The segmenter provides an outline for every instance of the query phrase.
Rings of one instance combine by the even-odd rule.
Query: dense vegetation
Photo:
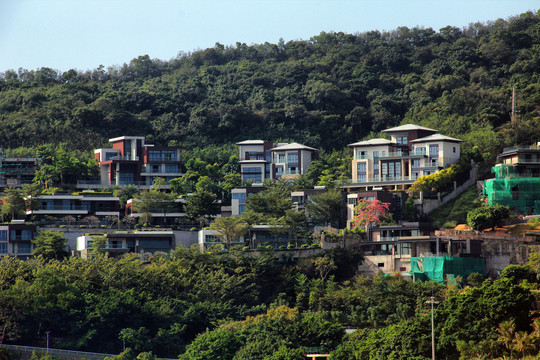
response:
[[[539,350],[540,333],[533,332],[533,320],[539,316],[534,307],[533,289],[539,286],[536,280],[540,257],[536,256],[530,267],[512,266],[504,270],[499,281],[483,280],[479,274],[473,274],[467,280],[472,287],[444,286],[433,282],[413,283],[398,276],[355,277],[359,254],[338,249],[293,262],[290,258],[275,259],[265,252],[254,258],[241,253],[202,253],[194,249],[179,249],[172,256],[158,255],[143,263],[136,254],[120,259],[108,258],[96,251],[90,260],[71,258],[61,260],[39,258],[27,262],[7,257],[0,261],[0,319],[2,326],[0,342],[44,346],[48,330],[52,347],[118,353],[125,346],[132,349],[117,359],[133,359],[141,352],[151,352],[155,355],[191,359],[302,359],[310,347],[318,347],[318,351],[331,351],[334,359],[426,359],[430,357],[430,305],[425,303],[433,295],[438,302],[435,311],[437,357],[445,356],[454,360],[461,354],[483,354],[493,359],[514,350],[515,341],[519,334],[522,356]],[[507,328],[505,341],[499,335],[501,326]],[[355,333],[345,335],[346,327],[359,328]]]
[[[176,143],[187,147],[214,144],[224,144],[250,138],[294,140],[325,149],[341,149],[367,135],[398,124],[412,122],[438,129],[445,134],[459,137],[482,146],[482,151],[492,151],[502,144],[528,143],[540,137],[538,104],[540,100],[539,68],[540,60],[540,14],[528,12],[506,20],[473,24],[463,29],[448,26],[439,30],[401,27],[389,32],[373,31],[359,34],[323,33],[308,40],[226,47],[218,43],[215,47],[179,56],[169,62],[141,56],[120,67],[82,72],[72,70],[62,73],[50,69],[7,71],[0,76],[0,142],[4,148],[64,143],[70,148],[86,150],[106,144],[108,138],[124,135],[149,135],[150,141],[159,144]],[[509,123],[510,97],[512,87],[516,88],[520,124],[515,130]]]

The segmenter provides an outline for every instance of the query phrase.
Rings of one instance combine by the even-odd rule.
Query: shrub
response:
[[[295,245],[294,244],[290,244],[286,247],[289,249],[295,249]]]
[[[287,246],[285,245],[280,245],[279,248],[281,250],[286,250],[287,248]]]
[[[302,244],[301,247],[301,249],[306,249],[310,246],[307,244]]]
[[[318,244],[313,244],[308,247],[311,249],[315,249],[320,248],[320,245]]]
[[[242,251],[246,252],[244,251],[249,251],[250,250],[249,246],[244,246],[242,249]]]
[[[63,224],[58,227],[60,228],[65,228],[68,226]]]
[[[444,223],[442,227],[445,228],[449,229],[451,228],[455,228],[457,226],[457,222],[455,221],[448,221]]]
[[[191,227],[189,231],[194,232],[192,231],[197,231],[199,230],[195,227],[192,227],[192,229]]]

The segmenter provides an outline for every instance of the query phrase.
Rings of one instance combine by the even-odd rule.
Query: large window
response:
[[[8,240],[8,230],[0,230],[0,242],[7,242]]]
[[[133,184],[134,182],[134,174],[132,173],[121,173],[120,176],[120,184],[124,185]]]
[[[434,155],[438,156],[439,152],[439,148],[438,144],[434,145],[429,145],[429,155]]]
[[[165,172],[168,173],[178,173],[178,164],[165,164]]]
[[[402,136],[404,137],[397,137],[396,140],[398,144],[407,145],[408,143],[408,137],[406,136]]]
[[[20,254],[27,254],[32,253],[32,244],[30,243],[18,243],[17,249],[17,253]]]
[[[177,152],[174,150],[149,150],[149,155],[148,153],[149,161],[177,161]]]
[[[297,164],[298,162],[298,153],[290,153],[288,154],[287,155],[287,162],[290,164]]]
[[[357,165],[357,181],[360,182],[366,182],[367,180],[367,176],[366,163],[364,162],[359,162]]]
[[[0,254],[7,254],[8,252],[8,244],[6,243],[0,243]]]

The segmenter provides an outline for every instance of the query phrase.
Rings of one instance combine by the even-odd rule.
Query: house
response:
[[[354,218],[355,214],[355,208],[360,200],[366,200],[370,201],[377,200],[383,203],[391,204],[389,208],[389,212],[393,214],[394,213],[393,198],[394,200],[393,194],[388,191],[385,191],[380,188],[376,188],[371,191],[358,191],[352,192],[347,194],[347,227],[350,228],[352,227],[352,222]]]
[[[249,237],[251,236],[253,243],[250,247],[256,249],[259,247],[266,246],[272,246],[272,248],[277,249],[282,245],[286,246],[290,244],[294,244],[294,239],[290,238],[287,230],[281,226],[271,225],[254,225],[251,230],[242,236],[233,240],[232,242],[232,246],[249,246]],[[200,251],[205,251],[215,249],[224,249],[226,246],[225,242],[217,230],[205,229],[199,231],[198,238],[198,243]]]
[[[0,157],[0,187],[4,188],[7,187],[21,187],[23,184],[31,184],[35,174],[41,163],[41,159],[29,157],[21,158],[10,158]]]
[[[111,192],[104,192],[85,191],[71,194],[65,193],[57,193],[50,195],[40,195],[33,199],[25,198],[29,203],[34,202],[36,206],[27,208],[26,214],[37,219],[41,219],[53,217],[60,219],[67,216],[71,216],[76,219],[80,220],[90,216],[94,216],[101,220],[106,220],[109,216],[120,217],[119,201],[119,197],[112,196]]]
[[[106,233],[86,234],[77,238],[77,249],[80,253],[82,258],[88,258],[92,249],[92,245],[96,236],[101,237],[105,237],[105,246],[103,250],[109,253],[110,256],[120,256],[126,253],[142,253],[169,252],[175,248],[175,236],[173,231],[167,230],[153,231],[117,231],[113,233]]]
[[[281,143],[275,144],[271,142],[260,140],[247,140],[237,143],[239,150],[239,162],[241,169],[242,180],[257,183],[261,183],[268,178],[277,179],[282,178],[289,179],[293,179],[305,173],[311,161],[317,157],[318,150],[298,143]]]
[[[478,272],[485,276],[485,260],[481,258],[482,250],[482,240],[467,238],[456,238],[437,235],[435,230],[430,224],[418,222],[404,222],[400,224],[370,227],[368,241],[360,244],[366,260],[361,267],[361,272],[365,274],[372,274],[380,271],[393,274],[397,273],[412,280],[433,280],[441,282],[445,280],[451,280],[456,276],[466,277],[473,272]]]
[[[135,136],[123,136],[108,140],[112,144],[112,148],[107,148],[97,149],[94,151],[95,157],[99,164],[100,172],[100,176],[99,180],[82,180],[78,182],[77,187],[82,188],[96,188],[109,187],[113,185],[135,185],[140,188],[149,188],[153,185],[155,178],[164,178],[167,183],[172,179],[182,176],[180,156],[180,147],[158,146],[151,145],[145,143],[145,137]],[[163,188],[168,188],[170,185],[164,185]]]
[[[270,165],[271,163],[271,155],[270,150],[275,145],[271,142],[260,140],[246,140],[235,144],[239,146],[239,165],[240,163],[242,181],[250,181],[256,183],[262,183],[267,178],[271,177]]]
[[[460,146],[461,140],[438,134],[438,130],[436,130],[412,124],[408,124],[384,130],[392,139],[376,138],[355,143],[348,145],[353,148],[352,173],[352,183],[343,187],[349,190],[360,190],[369,191],[381,187],[391,190],[405,189],[421,176],[432,174],[458,161],[460,157]]]
[[[33,256],[33,239],[37,236],[36,226],[32,224],[25,224],[24,221],[18,220],[14,220],[12,223],[0,224],[0,255],[15,256],[21,259],[27,259]]]
[[[497,204],[501,205],[505,205],[518,210],[524,213],[529,213],[540,214],[540,142],[532,146],[517,146],[504,149],[497,159],[498,163],[491,169],[496,178],[486,180],[483,187],[483,194],[486,198],[488,204],[493,205]]]
[[[152,219],[152,223],[162,225],[168,225],[177,223],[181,220],[187,220],[187,215],[184,208],[186,202],[186,198],[177,198],[168,202],[164,211],[163,207],[159,208],[151,209],[149,213]],[[133,205],[136,199],[129,199],[126,204],[125,215],[129,217],[138,218],[145,215],[140,213],[134,212]]]
[[[275,179],[283,178],[286,179],[293,179],[301,175],[305,174],[312,160],[319,154],[317,149],[294,142],[289,144],[280,144],[270,150],[272,158],[271,177]]]

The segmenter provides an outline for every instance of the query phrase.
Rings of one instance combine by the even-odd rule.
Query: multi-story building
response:
[[[35,237],[37,233],[36,230],[36,226],[31,224],[25,224],[24,221],[18,221],[16,220],[11,223],[5,224],[0,224],[0,255],[15,256],[22,259],[26,259],[32,256],[33,252],[33,245],[32,241]]]
[[[241,170],[241,176],[243,181],[251,181],[255,183],[260,183],[271,176],[270,166],[271,162],[271,154],[270,150],[275,145],[271,142],[260,140],[247,140],[235,144],[239,146],[239,162]]]
[[[497,204],[509,206],[525,213],[532,212],[536,214],[540,214],[540,143],[530,146],[517,146],[504,149],[502,153],[498,156],[498,163],[491,169],[496,178],[486,180],[483,189],[483,193],[487,200],[488,204],[493,205]]]
[[[23,185],[32,183],[32,181],[38,168],[41,163],[41,158],[10,158],[0,157],[0,187],[18,187]]]
[[[124,136],[108,140],[112,144],[112,148],[95,149],[95,159],[99,162],[100,172],[100,177],[99,181],[79,181],[77,185],[80,188],[91,188],[108,187],[114,185],[135,185],[142,188],[148,188],[153,185],[155,178],[164,178],[167,182],[173,179],[181,176],[180,148],[176,147],[162,146],[156,146],[145,143],[145,137],[133,136]],[[169,185],[164,185],[165,189]]]
[[[169,252],[175,248],[175,235],[173,231],[165,230],[157,231],[118,231],[113,233],[99,234],[87,234],[77,238],[77,249],[80,253],[82,258],[87,258],[92,249],[93,240],[97,236],[103,236],[106,238],[104,250],[112,256],[119,256],[128,253],[144,253]]]
[[[261,140],[247,140],[237,143],[239,149],[241,173],[243,181],[249,180],[256,183],[261,183],[267,178],[280,179],[278,178],[292,179],[305,173],[311,162],[317,156],[318,150],[298,143],[280,143],[276,144]]]
[[[39,195],[34,201],[37,206],[27,209],[26,214],[35,218],[40,219],[47,217],[53,217],[60,219],[67,216],[71,216],[76,219],[82,219],[88,216],[94,216],[103,220],[109,216],[120,217],[119,201],[119,197],[112,196],[111,193],[104,192],[82,191],[84,192],[70,194],[66,193],[58,193],[50,195]]]
[[[428,224],[415,222],[406,223],[372,227],[369,231],[368,241],[360,244],[365,260],[360,272],[367,274],[373,274],[381,271],[385,273],[397,273],[412,280],[434,280],[440,282],[451,280],[456,276],[466,277],[473,272],[477,272],[485,276],[485,261],[481,256],[481,247],[482,241],[468,238],[450,238],[436,235],[435,229]]]
[[[377,187],[383,187],[393,189],[403,189],[412,184],[418,177],[431,174],[458,161],[460,157],[460,146],[461,140],[438,134],[436,130],[412,124],[408,124],[384,130],[391,138],[390,140],[380,138],[368,140],[350,144],[354,153],[352,163],[352,183],[344,187],[350,189],[360,189],[367,191]]]

